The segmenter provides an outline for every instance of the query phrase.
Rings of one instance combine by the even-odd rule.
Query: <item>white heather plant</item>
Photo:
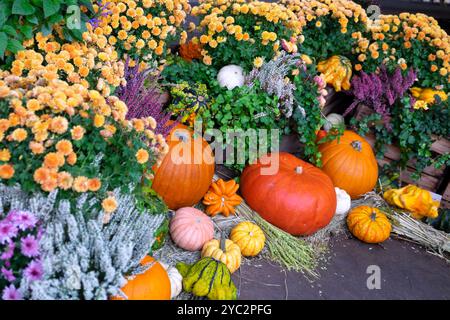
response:
[[[299,66],[302,61],[300,59],[298,54],[288,54],[283,50],[277,57],[265,63],[259,68],[254,68],[246,78],[245,82],[247,86],[254,86],[257,81],[261,88],[270,95],[278,96],[279,101],[279,107],[287,119],[292,116],[295,100],[294,95],[295,85],[287,78],[292,70]]]
[[[109,216],[98,208],[97,200],[84,194],[71,203],[67,200],[56,201],[58,191],[53,191],[46,196],[41,194],[30,196],[16,187],[11,187],[0,184],[0,217],[4,216],[10,209],[23,210],[35,213],[43,225],[44,233],[40,242],[41,257],[44,268],[44,274],[43,279],[29,283],[23,278],[20,288],[22,292],[31,292],[31,296],[23,298],[38,299],[81,299],[85,300],[98,299],[102,300],[114,295],[123,295],[120,289],[126,282],[125,276],[137,274],[145,271],[145,267],[140,266],[140,261],[149,251],[154,241],[154,234],[164,219],[164,214],[155,215],[140,211],[133,205],[135,199],[130,196],[116,194],[118,205],[117,210]]]

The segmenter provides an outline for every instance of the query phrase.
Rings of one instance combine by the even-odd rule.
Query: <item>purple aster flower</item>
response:
[[[0,256],[0,259],[4,260],[8,260],[12,258],[14,253],[15,246],[14,242],[10,241],[8,241],[7,248]]]
[[[16,226],[8,222],[3,221],[1,222],[0,223],[0,244],[3,244],[9,242],[10,239],[16,236],[18,231]]]
[[[16,278],[14,275],[12,270],[2,267],[1,270],[1,272],[4,278],[9,282],[11,282],[15,280]]]
[[[29,235],[21,239],[21,251],[24,256],[29,257],[34,257],[38,255],[39,253],[39,247],[38,242],[34,236],[33,235]]]
[[[2,294],[2,299],[5,300],[22,300],[22,296],[20,292],[15,286],[11,284],[9,287],[5,287]]]
[[[43,268],[42,263],[36,260],[32,260],[28,265],[24,271],[24,274],[26,278],[30,281],[40,280],[42,278],[43,274]]]
[[[23,211],[13,211],[7,216],[12,215],[11,219],[16,226],[21,230],[23,230],[30,229],[35,227],[38,220],[35,216],[35,215],[29,212]]]

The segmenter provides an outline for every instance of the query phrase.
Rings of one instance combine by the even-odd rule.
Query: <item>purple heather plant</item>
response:
[[[43,267],[40,259],[39,242],[42,232],[39,222],[35,215],[26,211],[11,210],[3,220],[0,220],[0,252],[3,252],[0,256],[0,293],[3,300],[15,300],[22,299],[26,293],[20,287],[22,278],[29,282],[42,279],[43,273]]]
[[[352,87],[349,93],[354,96],[354,102],[344,111],[344,116],[348,114],[359,104],[363,104],[370,108],[381,115],[387,129],[391,128],[390,120],[391,109],[395,103],[405,96],[417,78],[417,74],[411,67],[404,77],[399,67],[392,73],[388,71],[385,65],[381,65],[379,72],[368,74],[362,71],[359,76],[355,75],[352,80]],[[412,100],[412,105],[415,103]]]
[[[165,125],[171,116],[171,113],[163,110],[162,95],[160,90],[157,85],[158,77],[152,74],[152,69],[147,69],[139,72],[139,66],[138,62],[134,67],[129,67],[129,59],[127,59],[125,65],[125,78],[127,82],[125,86],[121,86],[117,89],[116,94],[128,107],[127,119],[137,119],[151,116],[156,120],[157,126],[153,131],[157,134],[161,134],[165,137],[169,134],[170,130],[176,125],[176,122],[170,125]]]
[[[93,29],[97,28],[99,25],[101,21],[101,18],[109,15],[112,13],[108,8],[110,2],[105,2],[103,5],[102,1],[97,1],[98,10],[95,16],[89,20],[89,23],[92,25]]]

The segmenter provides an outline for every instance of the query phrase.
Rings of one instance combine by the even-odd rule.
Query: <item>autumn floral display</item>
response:
[[[197,213],[185,240],[193,240],[206,222],[216,245],[219,253],[239,260],[255,243],[255,230],[265,235],[254,253],[279,263],[284,267],[316,276],[315,268],[325,246],[317,242],[344,225],[346,210],[355,205],[349,190],[334,188],[335,176],[356,184],[369,173],[377,184],[361,192],[360,204],[385,212],[390,227],[384,238],[404,228],[416,227],[416,239],[439,243],[437,252],[447,240],[431,241],[423,222],[442,216],[435,196],[419,183],[422,172],[442,182],[450,164],[450,152],[435,151],[436,142],[450,141],[450,38],[434,18],[422,14],[370,15],[357,1],[340,0],[96,0],[6,0],[0,4],[0,300],[44,299],[71,300],[154,298],[155,288],[164,288],[172,299],[184,290],[183,299],[194,295],[220,299],[239,297],[225,263],[204,258],[196,261],[207,242],[200,243],[197,252],[186,253],[174,235],[174,219],[165,202],[167,190],[183,190],[179,198],[198,192],[197,203],[189,203]],[[273,225],[250,206],[248,194],[238,190],[248,168],[255,163],[273,168],[305,184],[318,195],[321,191],[311,169],[328,182],[332,192],[314,206],[330,205],[330,213],[335,213],[330,228],[303,239]],[[278,184],[272,190],[277,201],[312,202],[307,192],[299,196]],[[326,156],[326,146],[333,145],[352,158],[335,166],[335,173],[325,170],[335,158]],[[233,226],[243,220],[252,227],[235,240]],[[74,28],[68,11],[74,4],[82,25]],[[203,177],[205,168],[209,171],[201,189],[185,186]],[[190,279],[212,279],[213,287],[198,282],[191,291]],[[285,220],[293,225],[310,223],[307,218]],[[418,184],[402,188],[404,174]],[[163,174],[167,162],[180,174]],[[205,265],[205,274],[197,275],[196,267]],[[169,188],[157,190],[158,178]],[[438,182],[437,193],[445,189],[444,183]],[[124,289],[128,286],[136,288],[133,294]],[[234,252],[226,252],[230,242]]]
[[[0,74],[1,108],[1,153],[0,178],[9,185],[20,184],[25,191],[32,192],[44,191],[49,192],[59,188],[64,197],[87,192],[93,192],[105,196],[107,192],[117,188],[125,190],[138,181],[144,172],[149,170],[167,148],[163,139],[158,145],[153,130],[157,126],[154,118],[126,120],[127,108],[126,104],[115,96],[103,97],[99,91],[88,89],[80,84],[71,84],[58,79],[57,69],[42,65],[43,56],[33,51],[25,51],[32,54],[29,61],[31,67],[26,76],[20,76],[4,71]],[[123,166],[127,166],[128,172],[121,171]],[[109,202],[108,208],[113,208]]]
[[[176,41],[184,43],[187,37],[186,31],[181,28],[190,9],[189,1],[185,0],[126,0],[122,1],[114,0],[103,0],[102,3],[110,13],[101,17],[94,30],[95,34],[105,36],[109,45],[114,45],[121,58],[130,57],[132,65],[138,58],[143,69],[149,63],[150,65],[159,64],[170,51],[169,44]],[[98,11],[102,6],[94,5],[94,9]]]
[[[59,78],[72,84],[80,84],[86,88],[98,90],[105,97],[110,95],[112,90],[120,85],[125,83],[124,76],[124,63],[118,59],[118,54],[114,47],[107,42],[107,38],[103,35],[98,35],[92,32],[92,29],[89,24],[87,26],[88,30],[82,34],[84,42],[67,42],[64,38],[61,26],[58,25],[54,27],[54,33],[45,36],[41,33],[37,33],[34,37],[24,42],[25,50],[19,52],[15,55],[15,59],[12,63],[11,73],[16,76],[26,76],[28,72],[42,64],[49,71],[48,75],[53,74],[58,74]]]
[[[383,63],[389,65],[399,66],[404,70],[411,68],[416,69],[418,80],[416,86],[422,88],[430,88],[438,90],[449,90],[450,86],[450,39],[446,32],[439,26],[437,21],[432,17],[422,14],[402,13],[398,15],[381,15],[377,23],[372,25],[370,43],[366,52],[361,51],[361,55],[358,58],[361,64],[362,69],[367,72],[373,72]]]
[[[368,18],[364,9],[358,4],[352,1],[348,0],[282,0],[281,3],[294,12],[303,27],[300,40],[301,44],[301,51],[321,61],[335,55],[342,55],[354,59],[356,50],[359,46],[363,47],[368,42],[365,37],[368,27]]]
[[[281,41],[297,41],[301,27],[300,23],[293,12],[285,7],[276,3],[269,3],[260,1],[228,0],[205,0],[192,9],[192,14],[201,18],[197,29],[202,33],[198,38],[203,47],[202,55],[204,64],[220,67],[229,64],[238,64],[251,71],[253,64],[260,65],[262,59],[270,60],[281,48]]]

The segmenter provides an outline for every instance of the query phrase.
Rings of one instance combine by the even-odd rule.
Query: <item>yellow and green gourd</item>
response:
[[[237,290],[231,278],[231,274],[226,265],[221,262],[209,257],[205,257],[191,265],[180,262],[175,266],[183,277],[183,289],[199,297],[206,297],[211,300],[237,300]]]

